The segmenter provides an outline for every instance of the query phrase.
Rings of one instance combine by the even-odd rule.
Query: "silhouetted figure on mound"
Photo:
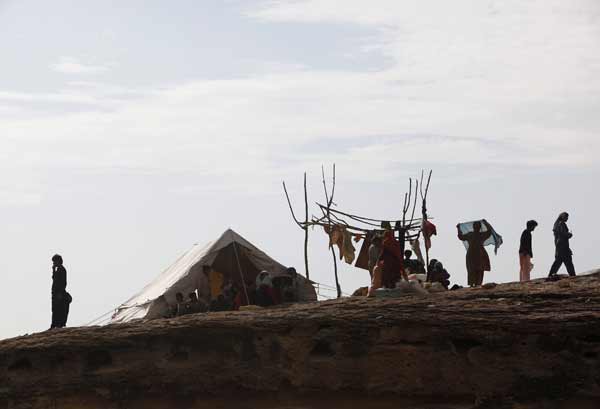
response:
[[[530,280],[530,274],[534,266],[531,262],[532,257],[533,259],[532,244],[532,232],[534,231],[538,224],[535,220],[531,220],[527,222],[526,228],[521,235],[519,252],[520,270],[520,281],[522,282]]]
[[[550,270],[549,277],[552,278],[556,275],[562,264],[564,264],[570,277],[576,275],[572,259],[572,253],[569,242],[573,235],[569,230],[566,223],[569,218],[569,214],[566,212],[562,212],[559,216],[554,225],[553,229],[556,249],[555,256],[555,260]]]
[[[72,300],[70,294],[66,291],[67,281],[67,272],[63,265],[63,258],[57,254],[52,257],[53,266],[52,279],[52,319],[51,328],[61,328],[66,326],[69,311],[69,307]]]
[[[474,231],[469,233],[463,234],[460,229],[460,225],[457,225],[458,233],[458,238],[463,241],[467,241],[469,245],[466,256],[466,261],[468,276],[468,285],[472,287],[475,286],[481,286],[483,281],[485,271],[491,271],[491,266],[489,256],[484,247],[484,243],[492,234],[492,228],[488,222],[484,220],[473,223],[473,227]],[[482,223],[484,223],[487,229],[485,232],[481,232]]]

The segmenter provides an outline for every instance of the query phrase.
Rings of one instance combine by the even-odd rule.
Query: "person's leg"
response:
[[[477,270],[477,275],[476,286],[481,286],[483,282],[484,276],[484,272],[483,270],[479,270],[478,272]]]
[[[531,277],[530,275],[533,268],[533,264],[531,262],[531,256],[527,255],[523,256],[524,260],[523,259],[524,266],[523,273],[523,277],[522,281],[530,281]]]
[[[569,275],[570,276],[576,276],[575,268],[572,259],[572,255],[567,255],[569,256],[564,257],[564,263],[566,268]]]
[[[556,275],[561,266],[563,262],[562,258],[557,255],[553,264],[551,267],[549,275],[549,277],[554,276]]]
[[[70,306],[70,304],[65,298],[63,310],[62,312],[63,314],[61,323],[61,327],[66,327]]]
[[[525,260],[526,256],[522,254],[519,254],[520,270],[519,274],[519,278],[521,282],[526,281],[526,264]]]
[[[52,317],[51,322],[51,327],[49,328],[57,328],[59,325],[59,319],[60,321],[59,315],[59,311],[60,309],[58,305],[58,302],[55,297],[52,297],[51,306]]]
[[[476,285],[477,279],[475,270],[469,265],[468,260],[467,261],[467,266],[468,282],[468,286],[470,286],[471,287]]]

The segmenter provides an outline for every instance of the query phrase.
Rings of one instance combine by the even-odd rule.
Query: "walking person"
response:
[[[460,240],[468,242],[468,247],[466,257],[466,263],[468,275],[468,285],[472,287],[477,286],[481,286],[483,282],[484,272],[491,270],[490,258],[483,245],[492,235],[493,230],[490,224],[485,220],[473,222],[473,231],[468,233],[461,232],[461,224],[457,225],[458,237]],[[484,224],[487,230],[481,233],[482,223]]]
[[[562,212],[559,216],[554,225],[553,230],[556,250],[555,253],[555,260],[550,270],[549,278],[555,278],[562,264],[564,264],[570,277],[575,275],[575,268],[573,264],[572,256],[573,254],[569,242],[573,235],[569,230],[566,223],[569,218],[569,214],[566,212]]]
[[[65,268],[63,265],[63,258],[57,254],[52,257],[53,268],[52,266],[52,287],[51,291],[52,297],[52,318],[51,329],[56,328],[62,328],[66,326],[69,311],[69,307],[72,300],[70,294],[66,291],[67,281],[67,273]]]
[[[530,274],[534,266],[531,261],[533,257],[532,246],[532,233],[539,224],[534,220],[529,220],[526,225],[526,229],[522,233],[520,241],[519,255],[520,267],[520,281],[522,282],[531,280]]]

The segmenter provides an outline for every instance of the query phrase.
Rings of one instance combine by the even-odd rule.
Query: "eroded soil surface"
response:
[[[387,409],[526,408],[586,409],[600,407],[600,273],[548,283],[542,280],[454,291],[426,296],[383,300],[358,297],[253,311],[200,314],[176,318],[97,327],[68,328],[0,341],[0,408],[234,408],[287,408],[308,409],[358,407]]]

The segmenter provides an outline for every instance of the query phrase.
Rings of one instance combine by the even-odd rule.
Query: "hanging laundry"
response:
[[[335,245],[337,245],[340,252],[342,251],[343,245],[343,235],[339,227],[340,226],[334,225],[333,227],[325,226],[324,227],[325,232],[328,234],[329,238],[329,249],[330,249]]]
[[[336,225],[330,229],[326,225],[324,229],[329,236],[329,246],[330,250],[335,244],[338,248],[339,253],[340,257],[340,260],[345,259],[346,263],[350,264],[354,261],[355,257],[355,249],[352,243],[352,235],[345,227]]]
[[[355,267],[370,271],[369,264],[369,256],[368,252],[371,244],[372,239],[374,236],[374,231],[369,231],[364,235],[364,239],[355,262]]]
[[[432,223],[425,219],[422,224],[422,230],[424,238],[426,251],[430,249],[432,244],[431,242],[431,238],[433,235],[437,235],[437,230],[436,226]]]
[[[339,254],[341,259],[342,255],[344,259],[347,264],[352,264],[355,258],[355,248],[352,242],[352,237],[351,233],[344,228],[342,228],[343,240],[343,253]]]
[[[417,260],[421,263],[425,264],[425,263],[421,250],[420,246],[420,242],[418,238],[415,239],[411,241],[410,240],[410,245],[413,252],[417,258]]]

